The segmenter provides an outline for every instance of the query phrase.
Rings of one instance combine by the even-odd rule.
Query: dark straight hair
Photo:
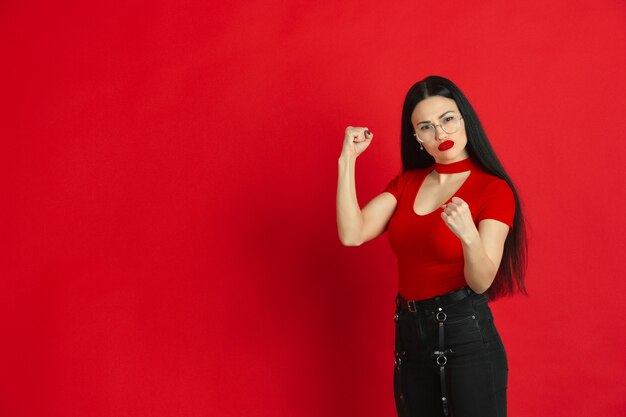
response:
[[[505,242],[501,263],[493,283],[487,291],[488,298],[492,300],[519,292],[523,294],[527,294],[524,281],[527,263],[527,244],[524,217],[517,190],[500,162],[485,133],[476,113],[465,96],[455,84],[446,78],[435,76],[430,76],[413,85],[408,91],[403,106],[401,132],[401,152],[403,171],[419,168],[427,168],[435,163],[435,159],[424,150],[420,150],[418,142],[413,135],[415,131],[411,121],[411,116],[417,104],[421,101],[432,96],[440,96],[452,99],[456,102],[464,121],[467,138],[466,149],[471,159],[486,172],[490,174],[505,180],[513,191],[515,202],[515,212],[512,231],[508,235]]]

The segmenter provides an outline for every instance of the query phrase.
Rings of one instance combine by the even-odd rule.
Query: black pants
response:
[[[446,357],[445,374],[445,384],[450,416],[459,417],[506,417],[506,394],[508,371],[506,352],[496,328],[485,294],[477,294],[470,290],[468,297],[440,308],[447,315],[444,324]],[[439,350],[439,324],[435,317],[439,309],[409,311],[398,295],[396,314],[396,365],[394,369],[394,388],[398,417],[443,417],[440,367],[436,361],[438,357],[432,353]]]

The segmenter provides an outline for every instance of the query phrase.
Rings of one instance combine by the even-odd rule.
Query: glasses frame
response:
[[[434,134],[432,138],[426,141],[421,139],[416,131],[414,131],[413,136],[421,143],[427,143],[435,140],[437,136],[436,131],[437,127],[440,127],[442,131],[448,134],[452,134],[457,132],[461,127],[461,120],[463,120],[463,116],[454,113],[454,118],[458,118],[457,125],[456,129],[450,132],[445,129],[442,125],[441,120],[450,116],[446,116],[440,119],[440,123],[436,124],[431,123],[427,124],[422,124],[428,126],[434,126]]]

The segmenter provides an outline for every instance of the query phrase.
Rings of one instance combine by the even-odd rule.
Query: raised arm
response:
[[[369,145],[374,136],[366,127],[353,127],[349,126],[346,130],[342,152],[338,162],[338,174],[337,197],[336,203],[338,232],[340,241],[347,246],[358,246],[374,238],[383,232],[397,205],[397,201],[392,194],[385,192],[372,199],[362,210],[359,206],[356,192],[355,179],[355,167],[357,158]]]

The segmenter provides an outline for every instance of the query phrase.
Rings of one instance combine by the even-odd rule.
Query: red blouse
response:
[[[511,189],[505,181],[484,171],[469,159],[442,166],[438,164],[425,169],[410,170],[395,177],[384,190],[392,194],[398,202],[396,210],[387,226],[388,236],[392,249],[397,256],[399,273],[398,280],[399,293],[406,299],[419,300],[441,295],[467,285],[464,276],[464,260],[461,242],[446,225],[441,217],[441,207],[426,215],[417,215],[413,208],[417,193],[426,176],[438,167],[444,172],[460,172],[471,170],[470,174],[455,195],[467,202],[476,226],[484,219],[495,219],[512,227],[515,210],[515,200]]]

